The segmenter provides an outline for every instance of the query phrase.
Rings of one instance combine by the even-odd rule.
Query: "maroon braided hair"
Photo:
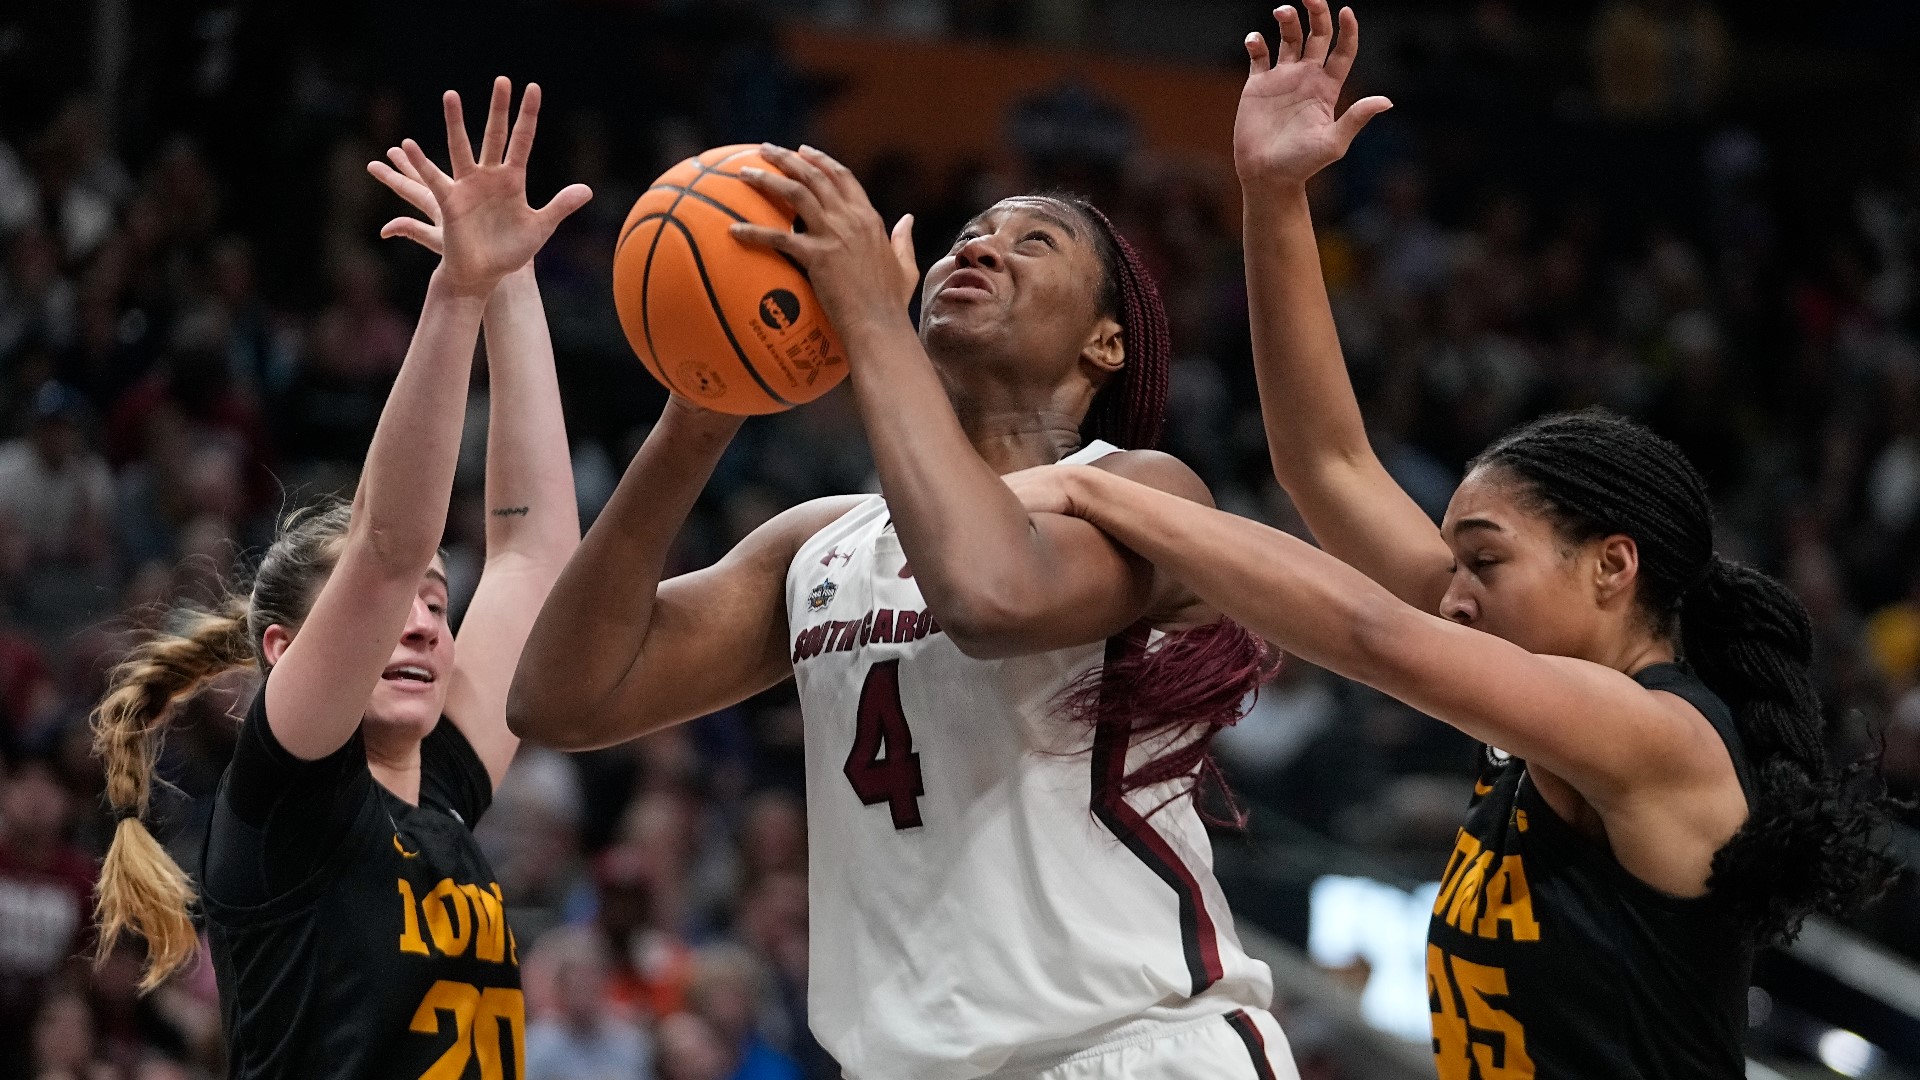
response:
[[[1081,426],[1084,439],[1103,439],[1125,449],[1156,449],[1164,425],[1170,373],[1171,345],[1165,308],[1156,284],[1136,249],[1098,208],[1075,196],[1056,197],[1094,224],[1094,243],[1104,271],[1099,300],[1101,313],[1114,315],[1121,324],[1126,356],[1125,367],[1097,393]]]
[[[1193,781],[1161,802],[1155,810],[1205,789],[1219,792],[1225,815],[1202,812],[1214,824],[1244,827],[1245,814],[1231,793],[1210,751],[1215,734],[1243,718],[1252,694],[1277,671],[1277,658],[1263,641],[1236,622],[1223,618],[1204,626],[1170,633],[1150,649],[1144,624],[1110,642],[1106,663],[1086,673],[1065,690],[1061,702],[1066,715],[1101,732],[1126,732],[1127,746],[1150,740],[1163,749],[1118,780],[1118,790],[1099,793],[1111,801],[1137,790],[1189,778]],[[1093,224],[1094,245],[1103,267],[1098,310],[1119,320],[1125,348],[1125,366],[1097,392],[1081,427],[1084,440],[1103,439],[1125,449],[1154,449],[1165,425],[1171,357],[1167,317],[1158,288],[1136,250],[1101,211],[1083,199],[1069,195],[1049,195]]]

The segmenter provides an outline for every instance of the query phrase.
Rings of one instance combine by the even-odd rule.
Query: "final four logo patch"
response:
[[[832,601],[837,592],[837,585],[829,579],[824,581],[810,592],[808,599],[808,610],[814,612],[824,610]]]

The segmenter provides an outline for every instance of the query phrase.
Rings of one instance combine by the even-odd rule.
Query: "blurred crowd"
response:
[[[42,11],[1,35],[0,185],[0,1065],[0,1074],[55,1080],[190,1080],[220,1069],[218,1008],[206,965],[143,999],[132,946],[85,966],[93,869],[109,832],[84,722],[113,662],[173,604],[211,600],[288,507],[350,486],[409,337],[432,257],[376,233],[401,207],[363,168],[405,134],[439,145],[434,95],[451,59],[392,74],[398,28],[372,5],[330,26],[227,8],[122,28],[115,78],[102,79],[98,40]],[[1725,552],[1777,572],[1805,599],[1817,626],[1819,679],[1844,758],[1879,752],[1895,790],[1920,796],[1920,118],[1912,95],[1883,107],[1872,154],[1833,162],[1812,221],[1793,181],[1822,146],[1740,109],[1740,42],[1710,6],[1690,0],[1619,0],[1597,5],[1571,34],[1528,24],[1514,3],[1475,3],[1457,47],[1381,48],[1379,83],[1399,103],[1313,191],[1327,278],[1356,384],[1383,459],[1421,505],[1438,516],[1467,459],[1504,429],[1544,411],[1601,403],[1646,420],[1685,448],[1713,484]],[[799,715],[790,690],[619,748],[574,756],[524,749],[479,831],[510,903],[526,966],[528,1080],[781,1080],[839,1075],[805,1029],[807,864]],[[540,255],[584,518],[600,509],[663,399],[627,349],[609,299],[611,236],[649,176],[705,146],[747,138],[800,139],[821,89],[782,61],[773,24],[737,5],[710,21],[675,3],[626,10],[559,4],[555,17],[591,51],[616,31],[646,44],[644,87],[550,81],[534,187],[584,180],[598,193]],[[1146,253],[1165,291],[1177,355],[1167,448],[1196,466],[1227,508],[1298,531],[1298,520],[1270,478],[1253,388],[1232,178],[1134,144],[1121,116],[1110,139],[1075,122],[1010,124],[1011,154],[934,177],[904,154],[865,163],[864,179],[883,214],[917,213],[924,265],[968,216],[1004,193],[1067,185],[1093,196]],[[1461,809],[1473,748],[1450,730],[1305,665],[1291,664],[1218,749],[1239,790],[1258,807],[1431,878]],[[719,470],[673,558],[679,571],[707,564],[753,527],[798,499],[874,487],[857,418],[845,393],[748,427]],[[206,811],[252,682],[235,675],[185,709],[165,750],[156,816],[184,866],[195,867]],[[842,0],[810,11],[826,25],[1067,40],[1084,4]],[[479,368],[446,546],[458,606],[481,564],[485,366]],[[1920,957],[1920,899],[1905,893],[1861,925]],[[1029,103],[1027,122],[1061,108],[1106,119],[1113,111],[1065,93]]]

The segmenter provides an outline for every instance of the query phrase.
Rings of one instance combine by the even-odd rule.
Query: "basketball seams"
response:
[[[776,392],[757,369],[736,336],[732,326],[721,307],[696,241],[687,225],[675,218],[667,218],[666,222],[680,231],[687,244],[712,312],[742,366],[766,395],[775,403],[790,408],[796,405]]]
[[[673,393],[747,415],[790,408],[812,398],[787,365],[787,359],[755,325],[736,324],[729,306],[746,303],[730,270],[743,253],[721,239],[730,223],[757,221],[727,203],[744,199],[757,216],[765,199],[735,168],[757,162],[758,146],[745,146],[723,154],[712,151],[683,160],[646,189],[615,245],[619,300],[639,303],[639,334],[630,334],[647,370]],[[713,381],[730,368],[724,360],[715,360],[713,371],[696,358],[670,373],[659,340],[665,338],[669,349],[693,348],[704,353],[720,345],[699,322],[699,301],[688,295],[687,263],[670,251],[665,236],[669,223],[679,233],[710,312],[738,366],[749,377],[734,388]],[[658,261],[663,287],[660,328],[653,327],[653,272]],[[653,227],[645,254],[624,252],[638,230]],[[791,256],[775,252],[800,280],[785,287],[804,291],[805,271]],[[699,245],[702,238],[719,244],[712,269]],[[688,394],[675,375],[706,387],[705,394]],[[724,195],[705,183],[710,176],[726,177]],[[757,366],[761,358],[774,365],[772,379]],[[752,273],[780,278],[785,273],[762,267]],[[709,219],[695,204],[703,204],[723,216]],[[743,311],[739,317],[752,324],[754,316]],[[796,398],[777,392],[774,381]],[[748,344],[765,354],[758,358]],[[750,395],[760,393],[758,405]]]

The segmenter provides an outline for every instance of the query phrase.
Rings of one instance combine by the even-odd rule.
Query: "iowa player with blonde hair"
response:
[[[537,211],[525,202],[525,170],[539,108],[539,87],[529,84],[509,134],[510,84],[498,79],[477,158],[467,139],[457,94],[444,98],[452,175],[434,166],[411,139],[370,169],[432,220],[396,219],[382,233],[409,237],[441,252],[409,351],[382,412],[352,504],[313,507],[289,517],[245,590],[214,612],[182,612],[120,665],[93,721],[111,803],[122,816],[100,876],[98,907],[103,942],[130,930],[147,942],[149,989],[190,960],[196,943],[189,912],[196,893],[205,913],[235,1078],[501,1077],[504,1061],[521,1062],[524,1021],[516,950],[497,883],[471,832],[518,747],[503,718],[510,674],[541,601],[579,538],[553,355],[530,261],[561,220],[591,196],[577,184]],[[162,730],[177,706],[219,673],[257,665],[265,675],[217,792],[200,882],[189,881],[142,825]],[[448,511],[477,335],[485,325],[490,361],[486,565],[456,642],[448,624],[446,572],[436,552]]]

